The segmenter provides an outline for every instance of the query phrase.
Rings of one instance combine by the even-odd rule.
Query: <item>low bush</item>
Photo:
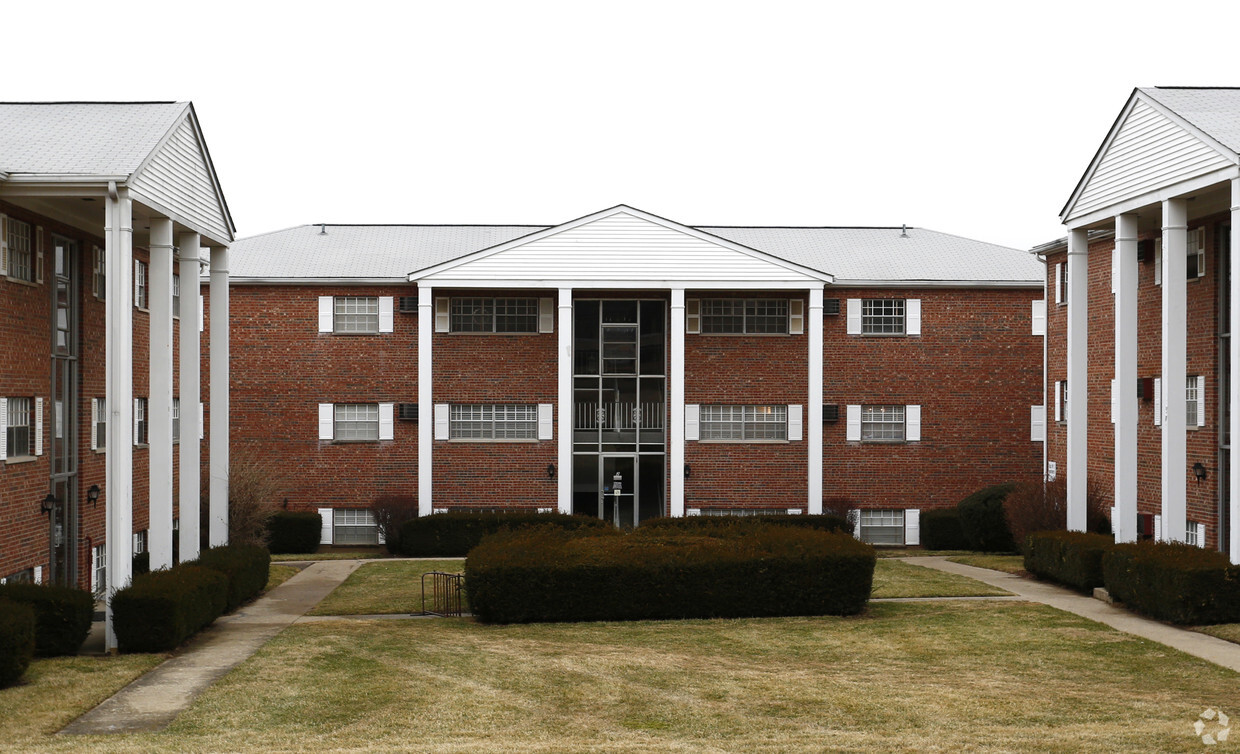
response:
[[[150,552],[142,552],[134,555],[132,559],[131,575],[135,576],[150,572]]]
[[[123,652],[157,652],[171,650],[211,622],[223,612],[227,604],[229,587],[228,577],[219,571],[193,564],[185,564],[169,570],[160,570],[136,577],[131,585],[117,591],[111,599],[113,623],[119,649]]]
[[[315,511],[280,511],[272,515],[267,521],[268,543],[269,552],[273,554],[304,553],[314,553],[317,549],[320,541],[323,518]]]
[[[33,609],[28,605],[0,600],[0,688],[12,685],[19,681],[28,667],[34,655],[35,647],[35,618]]]
[[[254,545],[229,545],[204,550],[195,564],[223,573],[228,579],[227,601],[223,612],[231,612],[244,603],[261,593],[269,578],[270,555],[265,548]]]
[[[483,622],[503,623],[545,621],[629,620],[806,615],[849,615],[861,612],[870,597],[876,556],[873,548],[842,533],[787,526],[737,524],[689,530],[645,526],[625,534],[611,529],[572,531],[543,527],[492,535],[470,552],[465,565],[465,583],[470,607]]]
[[[1056,530],[1030,533],[1026,538],[1024,548],[1024,566],[1027,571],[1041,578],[1067,585],[1082,591],[1089,592],[1104,584],[1102,565],[1104,555],[1114,543],[1112,537],[1102,534]]]
[[[463,557],[486,536],[507,529],[518,529],[531,526],[547,525],[569,530],[588,528],[608,528],[609,524],[597,518],[555,513],[491,513],[449,512],[408,520],[400,529],[400,553],[412,557]]]
[[[848,533],[852,530],[847,518],[833,515],[798,515],[762,514],[764,515],[740,516],[733,515],[719,516],[664,517],[646,520],[641,523],[642,528],[652,528],[690,530],[720,526],[775,525],[800,527],[831,532],[843,531]]]
[[[418,518],[418,507],[417,498],[413,496],[385,496],[377,499],[370,507],[383,542],[390,553],[401,552],[400,543],[401,530],[405,523]]]
[[[1240,566],[1231,565],[1225,554],[1182,544],[1141,542],[1113,546],[1103,557],[1103,580],[1108,592],[1131,608],[1152,617],[1180,624],[1207,624],[1240,622]]]
[[[0,601],[6,600],[29,605],[34,612],[36,624],[35,643],[35,655],[42,657],[76,654],[89,633],[94,613],[94,597],[86,591],[68,586],[15,583],[0,586]]]
[[[971,494],[958,504],[959,519],[964,536],[968,542],[969,549],[990,552],[1010,552],[1016,549],[1006,519],[1003,502],[1016,486],[1012,483],[1006,483],[985,488]]]
[[[969,549],[969,542],[965,536],[960,521],[960,516],[957,509],[924,510],[920,517],[921,544],[924,548],[932,550],[962,550]]]

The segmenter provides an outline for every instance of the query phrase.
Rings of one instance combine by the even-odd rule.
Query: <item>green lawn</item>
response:
[[[1240,623],[1233,623],[1229,624],[1224,624],[1194,627],[1193,630],[1240,644]]]
[[[949,561],[967,565],[1019,575],[1025,573],[1023,556],[1017,555],[1006,555],[975,553],[973,554],[948,557]]]
[[[352,615],[422,613],[422,575],[432,571],[462,573],[464,568],[464,559],[445,559],[441,560],[418,560],[388,561],[363,564],[325,599],[311,611],[311,615]],[[427,589],[431,588],[428,580]]]
[[[904,562],[897,559],[879,559],[876,564],[872,597],[877,598],[940,597],[988,596],[1009,595],[1007,591],[990,586],[971,578],[943,572]]]

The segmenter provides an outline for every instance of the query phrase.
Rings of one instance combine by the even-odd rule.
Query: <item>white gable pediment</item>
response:
[[[233,240],[233,228],[207,152],[191,111],[174,127],[128,181],[137,198],[218,242]]]
[[[1124,109],[1060,216],[1066,222],[1179,183],[1199,177],[1235,164],[1235,156],[1220,149],[1216,142],[1137,92]]]
[[[502,283],[511,284],[569,281],[580,287],[596,280],[600,288],[624,281],[637,286],[644,282],[700,281],[757,286],[796,283],[804,285],[829,280],[830,276],[780,260],[770,255],[631,208],[622,206],[524,237],[439,266],[411,274],[409,279],[457,285]]]

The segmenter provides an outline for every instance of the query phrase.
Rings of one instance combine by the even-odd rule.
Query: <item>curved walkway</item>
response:
[[[1240,645],[1208,635],[1188,630],[1141,616],[1128,610],[1050,583],[1002,572],[952,562],[941,556],[920,556],[903,558],[907,562],[946,572],[965,576],[1013,593],[1029,601],[1041,603],[1106,625],[1119,631],[1151,640],[1240,673]]]

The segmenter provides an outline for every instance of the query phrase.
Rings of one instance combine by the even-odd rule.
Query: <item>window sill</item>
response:
[[[97,448],[92,450],[92,452],[98,455],[99,454],[106,454],[106,448]]]
[[[350,337],[363,336],[376,336],[382,334],[388,334],[386,333],[380,333],[379,331],[369,332],[349,332],[333,331],[330,333],[326,333],[336,336]]]
[[[763,444],[767,445],[788,444],[793,441],[785,439],[700,439],[696,441],[700,444]]]
[[[150,446],[149,443],[135,443],[133,446],[134,449],[149,449]]]
[[[853,443],[865,445],[904,445],[919,441],[902,440],[864,440],[852,441]]]
[[[9,457],[5,459],[5,465],[13,465],[33,462],[37,460],[37,456],[29,455],[19,456]]]
[[[698,335],[704,337],[794,337],[800,334],[786,333],[708,333],[700,332],[698,333],[686,333],[692,335]]]
[[[450,438],[446,442],[455,443],[471,443],[494,444],[535,444],[541,442],[536,438]]]
[[[546,332],[546,333],[535,331],[505,332],[487,331],[449,331],[435,333],[457,336],[520,336],[543,335],[555,334],[553,332]]]
[[[918,337],[918,336],[905,333],[866,333],[857,333],[860,337],[867,338],[893,338]]]
[[[10,276],[5,276],[7,281],[33,288],[37,288],[41,285],[38,282]]]
[[[378,445],[383,440],[375,439],[340,440],[323,440],[321,441],[333,445],[360,445],[371,444]]]

